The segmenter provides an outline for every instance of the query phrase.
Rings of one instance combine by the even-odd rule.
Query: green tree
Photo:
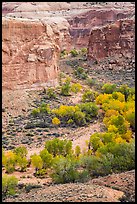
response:
[[[69,96],[70,94],[71,87],[70,84],[70,78],[67,78],[65,82],[61,87],[61,93],[60,94],[64,96]]]
[[[100,133],[93,133],[95,134],[91,135],[90,139],[90,143],[93,149],[93,151],[96,151],[99,147],[103,146],[103,143],[100,137]]]
[[[35,154],[31,156],[31,162],[34,167],[35,167],[35,174],[37,175],[38,170],[42,169],[43,165],[43,162],[41,157],[35,153]]]
[[[110,94],[111,94],[118,89],[116,89],[116,84],[113,84],[107,83],[103,85],[102,88],[103,93]]]
[[[60,155],[67,156],[69,154],[71,154],[72,150],[72,141],[68,140],[61,140],[57,138],[52,139],[54,140],[50,140],[46,141],[45,145],[45,149],[47,149],[49,153],[53,155],[55,157],[56,155]]]
[[[71,91],[75,93],[75,94],[79,92],[80,91],[82,87],[81,84],[77,83],[75,83],[71,85]]]
[[[98,108],[95,103],[91,102],[88,102],[80,104],[78,106],[82,112],[86,114],[85,118],[87,122],[88,121],[91,121],[92,118],[96,116],[97,116],[98,112]]]
[[[26,157],[28,153],[27,148],[24,146],[20,146],[16,148],[15,148],[13,152],[18,156],[22,157]]]
[[[79,178],[79,174],[77,170],[77,165],[78,165],[76,161],[70,158],[62,157],[61,157],[56,160],[54,160],[53,167],[53,173],[51,175],[52,178],[55,183],[65,183],[74,182]]]
[[[85,125],[86,123],[86,122],[85,118],[86,114],[80,111],[76,111],[74,114],[74,120],[76,124],[77,125],[82,126],[80,125]]]
[[[15,148],[13,152],[16,154],[16,161],[20,168],[20,170],[21,172],[26,171],[26,170],[28,163],[26,156],[27,156],[28,152],[26,147],[25,146],[22,146]]]
[[[16,163],[16,154],[11,151],[9,151],[5,153],[5,166],[4,164],[6,171],[6,173],[10,173],[14,172]]]
[[[45,149],[41,151],[40,154],[41,159],[42,157],[43,164],[43,168],[45,168],[45,169],[49,167],[51,167],[53,159],[53,158],[52,154],[49,153],[47,149]]]
[[[16,159],[18,165],[19,165],[21,173],[22,172],[26,171],[27,165],[28,165],[28,161],[26,157],[17,156]]]
[[[79,145],[78,144],[75,148],[75,153],[76,157],[79,157],[80,153],[81,155],[81,150]]]
[[[128,98],[128,97],[130,94],[130,89],[126,84],[122,84],[119,88],[118,91],[120,91],[123,95],[124,93],[126,103]]]
[[[18,179],[14,176],[9,176],[5,174],[2,176],[2,196],[4,197],[8,195],[14,195],[15,193],[15,189],[18,183]]]
[[[82,96],[82,102],[93,102],[95,99],[97,95],[97,93],[90,90],[85,90],[84,94]]]

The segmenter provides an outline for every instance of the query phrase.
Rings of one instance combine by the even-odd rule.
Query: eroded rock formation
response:
[[[72,46],[78,48],[87,47],[89,42],[90,33],[93,28],[98,26],[99,27],[109,24],[116,21],[116,20],[123,19],[130,16],[131,14],[131,10],[127,10],[123,9],[124,10],[119,9],[115,9],[111,8],[112,9],[91,9],[90,11],[86,12],[83,13],[69,19],[68,20],[70,24],[70,28],[69,28],[71,36],[72,36]]]
[[[119,58],[124,57],[126,58],[133,59],[135,55],[135,23],[134,18],[130,18],[132,19],[125,19],[117,20],[116,22],[109,25],[104,26],[100,28],[95,28],[91,30],[88,48],[88,60],[95,61],[99,62],[100,61],[107,57],[116,56]],[[119,59],[117,60],[120,61]]]
[[[63,46],[63,42],[65,43],[64,37],[68,34],[68,39],[70,35],[66,32],[67,22],[65,19],[59,19],[61,25],[60,29],[54,24],[47,19],[40,21],[39,20],[17,19],[3,18],[2,21],[2,64],[3,68],[2,75],[2,82],[3,88],[13,89],[24,88],[30,88],[42,85],[48,84],[53,85],[57,83],[58,69],[58,62],[60,51],[60,47]]]
[[[88,58],[91,62],[95,60],[99,61],[108,56],[111,56],[115,54],[128,55],[129,59],[133,55],[134,37],[134,20],[130,18],[134,12],[134,6],[129,2],[125,6],[126,2],[122,3],[114,2],[104,2],[103,5],[98,4],[94,6],[91,2],[23,2],[3,2],[2,7],[3,16],[2,21],[2,64],[3,68],[2,77],[3,87],[12,89],[23,88],[31,88],[42,85],[57,84],[59,52],[65,49],[69,51],[75,47],[77,49],[89,46],[88,53]],[[124,26],[124,22],[128,23]],[[121,54],[121,49],[123,50]]]

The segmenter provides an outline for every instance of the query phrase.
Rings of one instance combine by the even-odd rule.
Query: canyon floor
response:
[[[73,148],[77,145],[81,146],[81,151],[88,147],[86,145],[86,140],[89,140],[92,133],[101,131],[103,124],[98,120],[96,120],[91,124],[84,127],[75,128],[61,127],[26,129],[24,128],[29,120],[28,116],[32,109],[40,103],[41,99],[44,100],[43,88],[42,87],[35,90],[18,90],[14,91],[8,90],[3,90],[2,96],[3,111],[2,115],[3,119],[3,137],[2,135],[3,147],[6,149],[12,149],[22,144],[28,148],[28,157],[34,153],[39,153],[44,147],[45,141],[55,137],[72,140]],[[75,202],[119,202],[125,199],[131,201],[135,200],[135,170],[118,174],[114,174],[104,177],[100,177],[96,179],[93,179],[87,182],[81,183],[58,184],[58,185],[53,184],[51,179],[47,174],[47,177],[43,179],[37,178],[33,175],[34,170],[31,166],[23,174],[19,172],[15,172],[10,175],[15,175],[19,179],[19,183],[23,185],[35,185],[39,188],[33,189],[26,193],[24,186],[14,197],[7,197],[4,202]],[[60,60],[60,69],[64,76],[70,76],[72,81],[81,83],[84,88],[89,88],[84,81],[74,77],[74,65],[75,63],[86,68],[87,66],[86,61],[79,58],[67,58]],[[77,95],[72,95],[68,97],[62,97],[52,100],[47,100],[51,105],[60,103],[67,104],[67,103],[76,104],[80,102],[82,93],[78,93]],[[100,83],[111,81],[112,79],[113,73],[105,75],[99,73],[97,67],[94,70],[94,77],[92,71],[92,77],[96,79]],[[122,80],[118,83],[129,82],[124,76]],[[134,78],[130,82],[134,83]],[[91,76],[91,72],[89,72],[89,76]],[[68,59],[70,63],[68,66]],[[115,83],[116,78],[113,80]]]

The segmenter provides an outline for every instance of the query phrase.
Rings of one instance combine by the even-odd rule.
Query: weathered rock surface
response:
[[[58,69],[58,64],[57,66],[60,51],[60,47],[63,46],[63,41],[65,44],[64,38],[67,34],[68,39],[70,34],[66,32],[68,24],[67,21],[63,18],[58,19],[60,27],[58,27],[56,22],[53,23],[53,20],[50,19],[36,20],[6,18],[3,17],[2,22],[2,64],[3,68],[2,77],[2,84],[3,88],[13,89],[24,88],[29,88],[37,86],[37,84],[42,85],[49,83],[50,85],[54,85],[57,83]]]
[[[124,61],[119,58],[125,57],[130,59],[130,60],[134,58],[135,54],[135,23],[134,18],[129,18],[131,19],[124,19],[118,20],[114,23],[99,28],[95,28],[91,30],[88,48],[88,60],[94,61],[98,62],[107,57],[116,56],[117,56],[117,61],[122,62]],[[114,59],[112,63],[109,64],[115,64]],[[113,69],[112,65],[109,67]]]
[[[3,88],[28,88],[44,85],[57,83],[58,65],[59,54],[62,49],[70,50],[75,47],[79,48],[88,46],[88,58],[89,62],[94,61],[98,62],[103,60],[107,57],[111,58],[99,68],[104,69],[114,70],[118,64],[119,69],[124,69],[129,64],[129,72],[131,72],[135,65],[134,60],[134,40],[135,42],[134,31],[135,24],[134,17],[134,4],[131,2],[94,2],[46,2],[3,2],[2,7],[3,16],[7,16],[3,20],[2,46],[3,80]]]
[[[123,19],[129,17],[131,14],[131,10],[122,9],[106,8],[103,9],[99,8],[94,9],[92,8],[91,10],[78,15],[69,19],[68,20],[70,24],[70,28],[69,28],[71,36],[72,36],[72,44],[73,48],[74,46],[79,48],[88,46],[91,29],[98,26],[99,27],[112,23],[119,19]],[[98,37],[97,35],[96,37]],[[102,38],[101,39],[102,41]]]

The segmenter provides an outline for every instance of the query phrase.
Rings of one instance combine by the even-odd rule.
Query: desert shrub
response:
[[[75,94],[79,92],[80,91],[82,87],[81,84],[77,83],[75,83],[71,85],[71,91],[75,93]]]
[[[26,171],[26,169],[28,165],[28,161],[26,157],[22,157],[18,156],[16,158],[17,163],[20,168],[21,173],[22,172]]]
[[[115,125],[118,129],[119,133],[122,134],[126,133],[127,129],[129,128],[129,124],[122,115],[117,115],[119,116],[113,116],[110,121],[110,124]]]
[[[117,111],[121,114],[123,114],[124,109],[125,105],[125,102],[121,102],[118,100],[114,100],[116,99],[112,100],[108,101],[110,102],[104,103],[103,102],[102,108],[105,112],[106,111],[110,109],[112,110],[112,109]]]
[[[120,92],[113,92],[112,95],[113,98],[122,102],[126,101],[125,100],[125,96]]]
[[[105,144],[106,146],[107,143],[115,141],[116,133],[113,131],[109,132],[101,133],[101,136],[103,144]]]
[[[52,120],[52,124],[55,125],[59,125],[60,124],[60,120],[56,117],[55,116]]]
[[[78,144],[75,148],[75,153],[76,157],[79,157],[80,153],[81,155],[81,150],[79,145]]]
[[[82,166],[87,169],[90,175],[90,176],[94,177],[95,176],[106,175],[110,173],[111,173],[111,157],[110,155],[106,156],[99,157],[92,155],[88,156],[87,154],[85,157],[84,155],[81,159]]]
[[[59,85],[62,86],[63,80],[64,77],[65,79],[65,74],[62,72],[61,71],[58,75],[58,77]]]
[[[45,169],[49,167],[51,167],[53,159],[53,158],[52,154],[49,153],[47,149],[43,149],[40,153],[40,157],[42,158],[43,164],[43,168]]]
[[[100,133],[95,133],[91,135],[90,138],[90,143],[94,152],[100,147],[103,146],[103,143],[100,136]]]
[[[118,172],[127,171],[135,168],[135,144],[134,140],[129,143],[125,142],[121,143],[117,143],[113,142],[114,143],[109,143],[106,145],[99,148],[98,150],[101,154],[105,155],[109,153],[111,153],[113,156],[113,160],[112,158],[111,164],[113,172]]]
[[[109,120],[109,117],[114,116],[118,116],[119,114],[119,112],[118,111],[113,109],[110,109],[106,111],[105,114],[105,118],[106,116]]]
[[[59,108],[55,109],[52,110],[52,113],[56,115],[54,116],[61,118],[63,123],[65,123],[70,124],[74,122],[75,124],[80,126],[86,124],[86,121],[91,121],[92,118],[96,116],[97,116],[98,112],[98,108],[95,103],[89,102],[85,103],[79,104],[75,106],[69,106],[61,105]]]
[[[68,53],[65,49],[61,51],[60,56],[62,58],[64,58]]]
[[[71,87],[70,84],[70,78],[67,78],[64,83],[63,85],[62,83],[61,90],[60,94],[64,96],[69,96],[70,94]]]
[[[53,108],[52,113],[56,115],[57,117],[62,118],[67,121],[68,121],[68,120],[73,118],[75,112],[80,110],[81,109],[77,106],[71,106],[61,105],[58,109],[54,109]]]
[[[39,117],[43,118],[44,122],[45,120],[45,115],[50,113],[50,108],[49,104],[42,103],[40,106],[40,107],[33,109],[31,113],[33,116],[34,117]]]
[[[103,93],[105,94],[100,94],[100,95],[96,97],[96,104],[101,105],[105,103],[109,103],[112,98],[113,100],[112,94],[107,94]]]
[[[69,140],[61,140],[57,138],[52,139],[54,140],[49,140],[45,142],[45,149],[47,149],[47,151],[55,157],[56,155],[60,155],[67,156],[67,155],[72,153],[72,142]]]
[[[127,101],[125,104],[124,109],[123,107],[123,112],[125,112],[130,111],[135,112],[135,101]]]
[[[68,125],[69,123],[69,125],[74,123],[74,120],[73,119],[69,119],[67,122]]]
[[[111,94],[118,89],[116,89],[116,84],[113,84],[107,83],[103,85],[102,88],[102,92],[107,94]]]
[[[18,146],[20,147],[16,147],[13,151],[15,154],[21,157],[26,157],[28,153],[27,148],[24,146]]]
[[[53,88],[49,88],[46,90],[46,94],[50,100],[51,99],[56,98],[56,96],[55,92]]]
[[[82,55],[82,56],[86,56],[87,52],[87,48],[84,47],[80,49],[80,51]]]
[[[79,54],[77,50],[75,48],[70,51],[72,57],[75,57]]]
[[[76,124],[77,125],[81,126],[86,124],[86,122],[85,118],[86,114],[85,113],[80,111],[76,111],[74,114],[74,120]]]
[[[98,112],[98,108],[95,103],[91,102],[88,102],[80,104],[77,106],[80,108],[81,112],[85,113],[86,114],[85,117],[86,121],[91,121],[92,118],[97,116]]]
[[[44,178],[42,177],[47,173],[46,169],[39,169],[37,172],[36,176],[40,178]]]
[[[28,152],[25,146],[20,146],[16,148],[12,151],[16,154],[16,161],[17,163],[20,168],[21,173],[22,172],[27,170],[26,169],[28,164],[28,162],[26,157]]]
[[[124,93],[126,103],[128,98],[128,97],[130,94],[130,89],[126,84],[122,84],[118,89],[118,91],[120,91],[123,95]]]
[[[93,102],[97,96],[97,92],[94,92],[90,90],[85,90],[84,94],[82,96],[82,102]]]
[[[106,126],[107,127],[109,132],[112,132],[112,128],[114,133],[115,131],[115,135],[116,133],[120,134],[120,136],[124,139],[128,141],[130,140],[132,136],[132,132],[129,129],[130,125],[128,121],[121,115],[116,115],[118,116],[113,115],[115,116],[111,116],[110,118],[104,117],[103,121]]]
[[[34,108],[31,113],[33,116],[34,117],[35,117],[39,116],[40,110],[39,108]]]
[[[43,165],[43,162],[41,157],[35,153],[35,154],[31,156],[31,163],[35,169],[35,175],[37,175],[38,170],[42,169]]]
[[[15,190],[18,183],[18,179],[14,176],[9,176],[5,174],[2,176],[2,196],[4,197],[8,195],[14,195],[15,194]]]
[[[40,114],[49,114],[50,112],[50,108],[49,104],[43,103],[41,104],[39,110],[40,108]]]
[[[6,173],[10,173],[14,172],[16,163],[16,154],[9,150],[8,152],[5,152],[5,164],[4,164],[6,171]]]
[[[108,128],[108,133],[114,132],[112,133],[118,133],[118,128],[114,125],[109,125]]]
[[[84,69],[85,68],[83,68],[79,66],[78,66],[74,72],[75,76],[78,78],[82,79],[86,79],[88,76]]]
[[[135,87],[131,87],[129,90],[129,95],[128,93],[127,101],[135,101]]]
[[[131,110],[130,112],[130,110],[126,112],[125,116],[126,120],[130,123],[130,126],[134,132],[135,128],[135,112]]]
[[[88,176],[87,172],[85,171],[78,171],[79,164],[77,160],[76,160],[72,157],[73,158],[69,157],[62,157],[58,158],[55,162],[54,160],[53,171],[54,171],[51,176],[54,182],[57,183],[67,183],[81,181],[85,180]]]
[[[89,78],[88,77],[86,81],[87,85],[90,85],[88,86],[93,87],[96,83],[96,79]]]

